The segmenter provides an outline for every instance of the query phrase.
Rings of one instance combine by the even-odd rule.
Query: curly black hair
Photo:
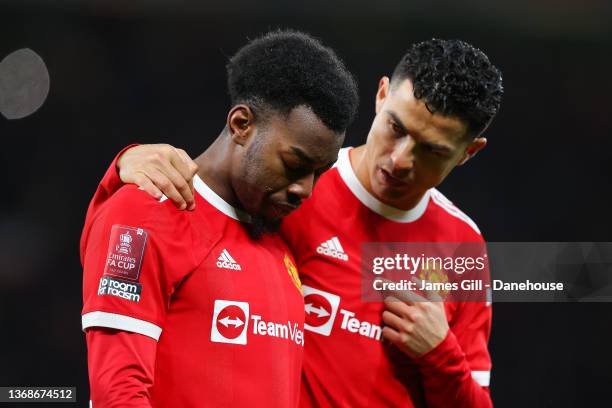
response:
[[[359,101],[357,84],[354,78],[334,51],[306,33],[290,30],[276,30],[268,33],[251,41],[236,52],[227,65],[228,88],[232,104],[244,103],[250,106],[256,114],[265,117],[265,111],[271,108],[280,113],[287,114],[294,108],[301,105],[309,106],[317,116],[333,132],[344,132],[355,117]]]
[[[491,63],[485,53],[468,43],[458,40],[431,39],[411,46],[395,69],[391,81],[394,85],[406,79],[410,79],[414,88],[414,96],[424,101],[428,110],[447,116],[455,116],[467,123],[469,135],[478,136],[486,129],[500,108],[501,100],[503,94],[502,77],[500,70]]]

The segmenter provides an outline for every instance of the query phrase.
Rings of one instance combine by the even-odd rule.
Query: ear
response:
[[[485,147],[487,143],[487,139],[483,137],[477,137],[468,145],[464,152],[464,155],[457,165],[462,165],[474,156]]]
[[[389,77],[383,76],[379,82],[378,90],[376,95],[375,108],[375,113],[378,114],[382,108],[382,106],[390,90],[389,88],[390,84]]]
[[[244,146],[254,130],[254,113],[247,105],[241,104],[233,107],[228,114],[226,124],[231,136],[233,142],[242,146]]]

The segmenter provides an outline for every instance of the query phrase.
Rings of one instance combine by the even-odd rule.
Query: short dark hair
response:
[[[357,84],[354,78],[334,51],[309,35],[301,32],[289,30],[276,30],[268,33],[251,41],[236,52],[227,65],[228,88],[232,104],[246,103],[256,111],[271,108],[287,115],[293,108],[306,104],[330,130],[343,133],[355,117],[359,101]]]
[[[458,40],[432,39],[412,45],[394,70],[391,82],[395,84],[410,78],[414,88],[414,96],[424,101],[430,112],[438,112],[446,116],[455,116],[467,123],[469,135],[478,136],[487,128],[499,109],[503,92],[501,72],[489,60],[485,53],[468,43]]]

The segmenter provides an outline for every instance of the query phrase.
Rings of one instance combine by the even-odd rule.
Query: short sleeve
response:
[[[160,202],[150,197],[144,192],[131,185],[122,188],[107,200],[86,223],[87,235],[81,247],[84,272],[82,324],[83,330],[93,327],[107,327],[141,334],[158,340],[163,330],[167,310],[174,292],[186,276],[195,269],[197,262],[193,249],[197,242],[188,219],[190,215],[177,210],[167,202]]]

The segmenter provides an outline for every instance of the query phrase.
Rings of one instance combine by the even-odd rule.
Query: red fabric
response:
[[[83,289],[83,315],[93,312],[104,312],[129,317],[150,323],[163,330],[167,317],[168,306],[174,293],[184,278],[195,269],[209,248],[208,236],[199,236],[187,213],[179,212],[168,202],[160,203],[145,192],[137,189],[135,185],[127,185],[119,190],[93,211],[84,228],[84,239],[82,256],[84,272]],[[142,261],[137,254],[130,254],[130,258],[135,259],[134,265],[140,268],[138,279],[134,281],[113,276],[108,279],[142,286],[139,300],[127,300],[120,296],[100,295],[99,291],[108,268],[110,257],[118,255],[116,249],[118,242],[110,240],[115,227],[124,228],[131,228],[133,239],[137,239],[134,230],[141,229],[146,236]]]
[[[131,144],[122,149],[115,157],[105,173],[102,180],[98,186],[93,198],[89,204],[88,211],[86,216],[85,225],[91,225],[91,220],[90,219],[96,215],[98,210],[105,201],[116,191],[123,186],[123,182],[121,180],[117,171],[117,162],[123,153],[132,147],[139,145],[137,144]],[[87,238],[86,230],[84,230],[81,239],[80,243],[81,265],[84,261],[83,256]]]
[[[90,397],[93,408],[139,408],[152,407],[150,391],[153,384],[157,343],[154,339],[139,334],[104,328],[92,328],[86,332],[86,337],[88,352],[88,365],[90,385]]]
[[[454,343],[452,350],[462,357],[461,365],[453,360],[451,365],[429,369],[426,363],[419,364],[391,345],[381,341],[382,315],[384,304],[362,300],[362,244],[370,242],[483,242],[483,238],[474,223],[438,193],[434,193],[420,213],[412,211],[409,221],[398,221],[386,217],[372,210],[376,203],[358,190],[348,175],[352,172],[347,151],[343,150],[335,167],[321,176],[310,199],[283,221],[282,232],[296,258],[305,293],[306,315],[306,336],[301,401],[303,407],[376,407],[385,406],[424,407],[431,403],[446,407],[469,406],[477,400],[485,404],[489,394],[472,379],[470,371],[491,371],[491,362],[487,347],[491,321],[491,307],[482,302],[445,303],[446,312]],[[437,373],[447,369],[449,374],[437,377]],[[446,350],[442,345],[439,352]]]
[[[425,397],[428,408],[448,407],[450,401],[453,408],[487,408],[493,406],[490,396],[488,387],[481,387],[472,377],[469,363],[453,332],[450,329],[445,339],[435,348],[428,353],[414,360],[420,367],[424,389],[426,390]]]
[[[381,217],[359,202],[339,175],[336,168],[322,176],[311,199],[283,223],[283,233],[294,251],[302,280],[307,286],[340,296],[331,333],[324,335],[307,330],[306,334],[302,391],[302,407],[319,406],[492,407],[488,387],[482,387],[472,379],[471,371],[491,371],[491,362],[487,347],[491,324],[491,307],[481,302],[472,302],[445,304],[451,330],[441,344],[421,358],[412,360],[394,348],[389,347],[377,339],[375,329],[369,332],[374,338],[347,329],[352,318],[368,324],[373,328],[382,326],[381,315],[383,309],[380,304],[360,301],[360,274],[359,256],[361,243],[372,241],[438,241],[443,242],[482,241],[481,235],[463,220],[451,214],[440,205],[430,202],[424,215],[417,222],[397,223]],[[337,236],[350,262],[317,252],[317,246]],[[113,164],[106,177],[104,193],[120,187],[120,182]],[[307,323],[313,314],[307,312]]]
[[[148,396],[155,407],[239,406],[284,408],[298,405],[303,349],[304,305],[291,255],[279,234],[266,234],[256,241],[251,238],[245,225],[230,215],[237,210],[216,203],[200,178],[196,183],[196,210],[180,211],[168,200],[160,202],[131,184],[116,189],[118,181],[114,162],[92,201],[84,228],[81,248],[84,269],[83,296],[83,326],[88,332],[90,372],[93,399],[115,404],[114,400],[141,401]],[[89,335],[102,327],[131,332],[115,336]],[[151,361],[151,350],[158,337],[159,341]]]

